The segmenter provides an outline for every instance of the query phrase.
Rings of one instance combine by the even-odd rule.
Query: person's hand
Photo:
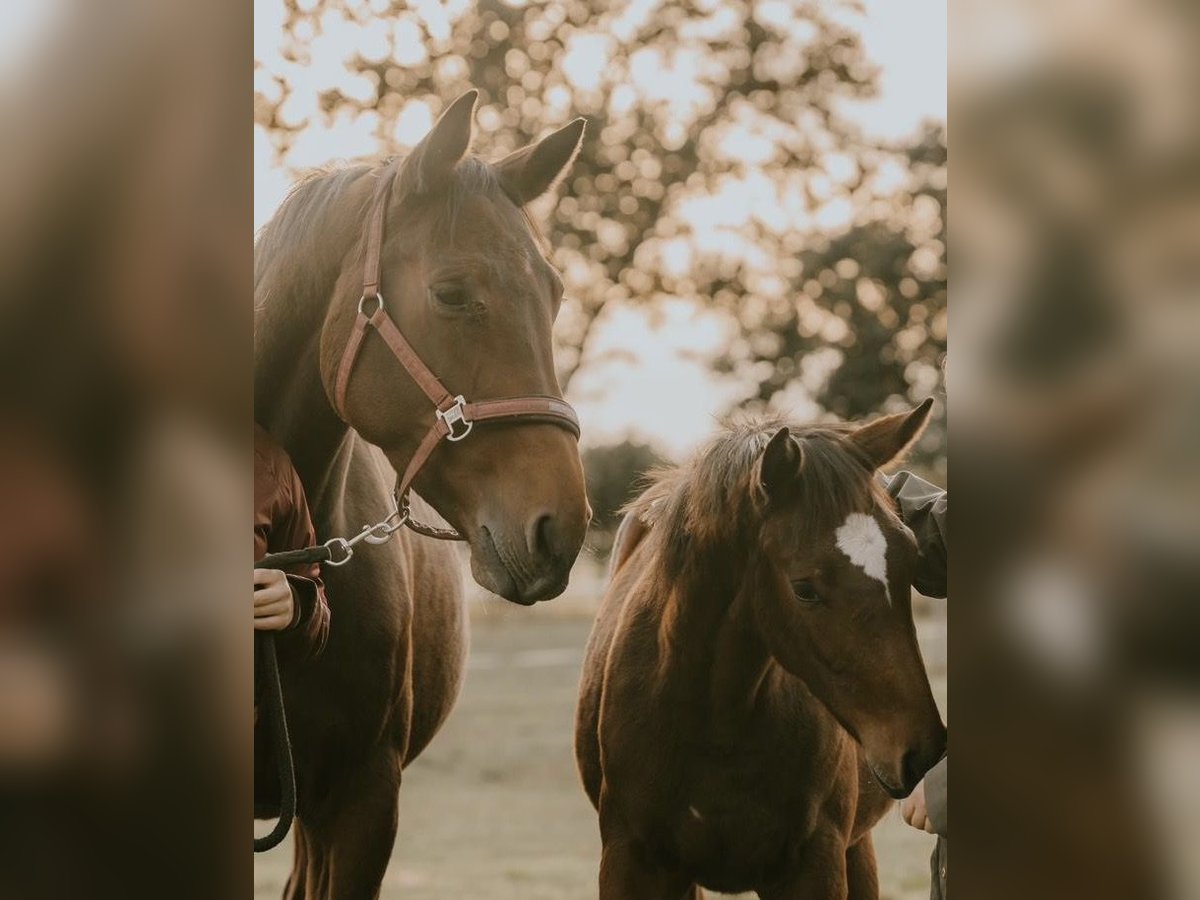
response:
[[[907,824],[914,828],[925,831],[931,834],[935,833],[927,811],[925,793],[925,783],[923,779],[908,797],[901,802],[900,809],[902,817]]]
[[[289,627],[293,619],[294,605],[292,590],[284,572],[274,569],[256,569],[254,571],[254,630],[282,630]]]

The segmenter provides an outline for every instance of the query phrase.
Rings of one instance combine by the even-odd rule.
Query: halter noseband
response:
[[[463,395],[453,395],[420,358],[387,312],[381,290],[381,253],[385,220],[395,168],[390,166],[383,171],[383,182],[378,191],[368,224],[363,292],[358,304],[357,315],[336,374],[334,402],[338,415],[346,422],[345,403],[349,380],[369,327],[376,331],[408,374],[434,405],[436,419],[421,441],[396,486],[394,493],[400,521],[422,534],[443,539],[464,540],[458,532],[421,525],[412,521],[408,514],[408,494],[414,479],[443,438],[451,442],[461,441],[470,435],[476,422],[521,419],[556,425],[578,437],[580,433],[578,418],[570,404],[558,397],[536,395],[468,402]]]

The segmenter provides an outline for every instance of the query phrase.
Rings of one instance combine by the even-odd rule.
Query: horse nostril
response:
[[[565,516],[550,512],[546,512],[530,520],[526,528],[526,543],[531,563],[535,566],[546,566],[557,568],[568,565],[574,560],[582,542],[581,523],[577,522],[572,513],[568,512]]]
[[[544,514],[535,520],[530,537],[530,552],[536,557],[544,559],[555,559],[559,554],[559,545],[561,541],[561,535],[554,516],[550,514]]]

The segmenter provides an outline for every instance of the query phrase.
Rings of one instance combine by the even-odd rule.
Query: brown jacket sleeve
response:
[[[327,640],[330,616],[319,564],[315,562],[294,567],[287,571],[287,578],[292,587],[296,603],[291,629],[296,631],[313,655],[322,650]],[[299,549],[316,544],[317,540],[302,485],[294,469],[289,464],[290,481],[286,493],[286,503],[280,508],[281,520],[278,530],[282,542],[278,550]]]
[[[258,428],[255,439],[256,468],[255,473],[255,557],[260,558],[265,554],[305,548],[317,542],[302,484],[285,451]],[[291,566],[285,573],[293,591],[295,610],[290,630],[309,653],[316,654],[322,650],[328,635],[330,612],[318,563]]]

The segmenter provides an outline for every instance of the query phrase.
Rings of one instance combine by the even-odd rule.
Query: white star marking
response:
[[[887,547],[886,539],[878,523],[872,516],[856,512],[849,515],[843,525],[839,527],[835,533],[837,547],[856,565],[862,569],[866,575],[882,584],[889,604],[891,600],[887,582],[886,557]]]

